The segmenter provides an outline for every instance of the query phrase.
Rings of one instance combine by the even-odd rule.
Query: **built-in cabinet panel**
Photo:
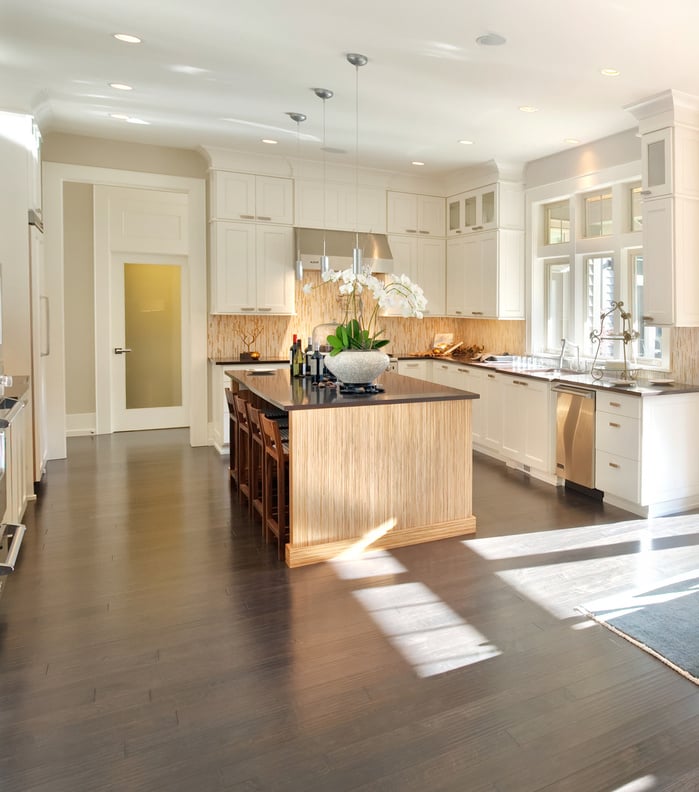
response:
[[[551,462],[551,435],[552,413],[549,383],[529,378],[510,376],[503,378],[503,422],[502,453],[514,461],[541,471],[550,472]]]
[[[31,399],[26,395],[22,400],[24,406],[16,416],[9,427],[1,431],[5,438],[0,437],[0,442],[4,442],[5,465],[6,509],[3,520],[10,523],[21,523],[28,501],[34,497],[33,465]]]
[[[385,190],[373,186],[359,185],[358,193],[354,185],[339,183],[326,183],[310,180],[296,180],[295,185],[295,224],[300,227],[343,230],[380,233],[386,233],[386,207]]]
[[[425,312],[425,316],[443,316],[446,312],[446,272],[445,239],[422,238],[404,235],[390,235],[388,238],[394,262],[393,272],[397,274],[405,274],[422,288],[428,302]],[[396,315],[400,315],[400,311],[396,310]],[[391,314],[390,308],[386,313]]]
[[[476,367],[457,364],[452,366],[455,371],[452,382],[453,387],[479,394],[480,398],[472,401],[472,438],[474,445],[483,443],[485,407],[485,380],[486,372]]]
[[[484,407],[483,412],[483,426],[482,443],[485,448],[501,453],[503,444],[503,381],[506,375],[490,371],[486,371],[484,379],[482,395]]]
[[[431,375],[431,366],[428,374],[428,363],[431,364],[431,361],[421,359],[423,360],[399,360],[397,366],[397,370],[399,374],[419,379],[429,379]]]
[[[499,230],[479,233],[447,240],[446,286],[447,290],[446,309],[448,315],[457,317],[519,319],[524,318],[524,248],[523,231]]]
[[[426,195],[388,191],[387,196],[387,229],[389,234],[414,234],[418,235],[445,236],[445,199],[441,197]]]
[[[287,178],[221,171],[214,171],[212,177],[211,219],[242,220],[292,225],[294,219],[293,204],[293,180]]]
[[[213,222],[211,226],[211,282],[210,309],[212,313],[251,313],[292,314],[294,309],[293,228],[286,226],[264,225],[240,222]]]

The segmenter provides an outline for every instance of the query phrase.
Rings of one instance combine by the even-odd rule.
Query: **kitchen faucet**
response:
[[[580,346],[572,342],[565,338],[561,339],[561,345],[562,343],[559,359],[558,369],[562,371],[566,348],[570,346],[576,348],[576,370],[580,371]]]

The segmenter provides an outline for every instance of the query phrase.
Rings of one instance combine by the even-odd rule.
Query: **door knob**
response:
[[[117,354],[122,354],[127,353],[133,351],[129,348],[121,348],[117,347],[115,348],[114,349],[114,353]]]

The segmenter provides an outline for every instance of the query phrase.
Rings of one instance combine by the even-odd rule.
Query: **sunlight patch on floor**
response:
[[[339,578],[347,580],[374,577],[391,576],[406,573],[407,569],[394,557],[388,551],[382,550],[364,551],[358,558],[340,556],[333,559],[329,562]]]
[[[655,776],[651,775],[646,775],[614,789],[610,792],[648,792],[657,788],[657,780]]]
[[[467,623],[424,584],[414,582],[394,585],[368,588],[352,592],[391,643],[412,666],[420,677],[429,677],[489,659],[502,653],[476,629]]]

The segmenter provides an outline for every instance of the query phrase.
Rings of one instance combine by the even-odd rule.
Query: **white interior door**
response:
[[[189,426],[189,408],[188,401],[189,385],[187,308],[186,257],[121,254],[112,255],[111,276],[111,346],[112,424],[114,431],[124,431]]]

